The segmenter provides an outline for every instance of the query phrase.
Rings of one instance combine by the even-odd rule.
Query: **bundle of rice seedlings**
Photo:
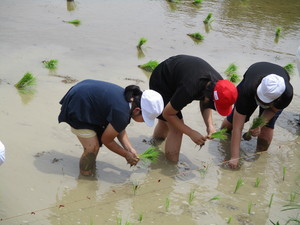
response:
[[[143,37],[142,36],[139,40],[139,42],[137,46],[138,49],[141,49],[142,45],[146,43],[147,41],[147,39]]]
[[[145,151],[143,153],[139,154],[139,158],[143,161],[147,161],[154,162],[159,158],[157,157],[161,154],[160,153],[157,149],[156,147],[152,146],[150,147]]]
[[[149,72],[153,72],[153,71],[159,63],[158,62],[154,60],[150,60],[150,61],[144,64],[140,65],[138,65],[139,68],[144,69],[144,70]]]
[[[198,32],[194,33],[187,34],[187,35],[196,40],[200,41],[204,40],[204,36]]]
[[[22,90],[26,89],[27,88],[36,84],[36,79],[32,74],[28,72],[29,73],[27,73],[14,85],[17,89]]]
[[[226,140],[227,138],[227,133],[226,135],[227,130],[228,129],[224,128],[216,132],[214,132],[211,136],[211,138],[215,139],[216,138],[222,140]]]
[[[266,119],[260,116],[255,118],[254,118],[251,126],[248,131],[249,132],[244,133],[243,138],[243,139],[248,141],[251,140],[251,131],[249,130],[254,129],[260,127],[262,127],[266,125],[267,123]]]
[[[287,65],[283,67],[288,73],[290,75],[294,73],[294,68],[295,68],[294,64],[289,63],[288,65],[287,63]]]
[[[58,60],[54,59],[52,59],[48,61],[46,60],[42,61],[43,65],[44,63],[45,68],[49,69],[50,70],[56,70],[57,68]]]
[[[276,28],[275,37],[280,37],[281,35],[281,29],[282,31],[281,27],[278,27]]]
[[[205,23],[203,24],[208,24],[212,22],[213,20],[212,13],[209,13],[203,22]]]
[[[225,75],[229,76],[236,73],[236,72],[238,68],[234,63],[231,63],[224,72],[225,74]]]
[[[239,75],[235,74],[233,74],[229,76],[228,80],[232,82],[233,83],[237,83],[241,80],[240,79]]]
[[[239,178],[236,184],[236,186],[234,192],[235,194],[239,188],[244,184],[244,182],[242,178]]]
[[[200,4],[201,4],[203,0],[194,0],[193,3],[193,4],[197,4],[195,5]]]
[[[81,21],[77,19],[69,21],[62,21],[64,22],[72,24],[77,26],[81,24]]]

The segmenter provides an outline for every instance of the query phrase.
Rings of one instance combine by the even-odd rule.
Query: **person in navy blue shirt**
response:
[[[100,148],[104,144],[107,148],[125,158],[130,165],[136,165],[139,159],[135,149],[132,146],[129,140],[125,129],[130,122],[131,118],[137,122],[146,122],[146,125],[153,126],[155,118],[162,112],[163,106],[163,100],[160,94],[152,90],[146,90],[142,92],[138,86],[134,85],[127,86],[125,89],[115,84],[102,81],[92,80],[88,79],[80,82],[73,86],[60,101],[61,107],[61,111],[58,118],[59,123],[64,122],[68,123],[71,127],[71,131],[77,136],[83,147],[84,151],[80,159],[80,173],[83,175],[92,175],[95,171],[96,158]],[[117,138],[121,144],[120,146],[114,139]]]
[[[226,118],[224,120],[221,128],[227,128],[228,131],[232,131],[230,153],[231,151],[231,158],[229,162],[229,167],[235,169],[239,167],[240,147],[242,132],[244,125],[249,119],[259,105],[259,115],[263,117],[268,123],[265,125],[251,130],[251,135],[257,137],[257,144],[256,151],[260,152],[265,151],[268,149],[273,137],[273,132],[275,123],[282,110],[288,106],[292,100],[293,96],[293,88],[289,81],[290,81],[289,75],[285,69],[279,65],[267,62],[257,62],[250,66],[244,75],[243,79],[237,87],[238,91],[238,98],[235,104],[235,106],[230,115]]]

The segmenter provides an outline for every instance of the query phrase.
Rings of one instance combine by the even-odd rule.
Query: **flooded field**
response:
[[[259,155],[255,153],[255,139],[248,142],[242,141],[242,166],[240,170],[234,171],[223,168],[223,162],[229,149],[229,141],[210,140],[200,151],[188,137],[184,135],[179,164],[173,165],[164,160],[163,145],[159,147],[162,153],[157,163],[147,164],[140,163],[135,167],[129,167],[124,159],[105,148],[101,148],[97,160],[97,175],[93,178],[79,177],[79,158],[82,153],[81,145],[66,124],[58,124],[57,117],[60,110],[59,101],[71,86],[84,79],[97,79],[115,83],[124,87],[130,84],[137,84],[144,90],[148,88],[150,74],[137,66],[152,60],[160,62],[173,55],[182,54],[194,55],[203,58],[225,77],[224,72],[230,63],[238,65],[238,73],[241,77],[251,64],[261,61],[272,62],[284,66],[290,63],[296,65],[296,54],[300,41],[300,0],[283,1],[275,0],[205,0],[196,6],[192,1],[171,2],[163,0],[97,0],[68,2],[63,0],[0,0],[0,139],[6,147],[6,161],[0,168],[0,224],[61,225],[85,224],[92,225],[134,224],[187,225],[234,224],[240,225],[283,224],[300,224],[290,219],[300,219],[300,209],[286,210],[290,204],[300,204],[300,127],[297,123],[300,112],[299,72],[296,67],[290,78],[295,94],[292,102],[279,118],[275,129],[273,141],[268,151]],[[153,129],[132,121],[127,130],[130,140],[139,154],[148,148]],[[185,123],[205,134],[205,127],[196,101],[183,109]],[[27,71],[37,77],[33,93],[20,93],[14,86]],[[58,59],[58,67],[54,73],[45,68],[42,61]],[[198,43],[186,34],[200,32],[205,38]],[[216,128],[220,126],[223,118],[214,112],[213,116]],[[148,40],[139,52],[136,47],[141,36]],[[215,20],[205,27],[203,21],[210,12]],[[77,26],[64,22],[76,19],[82,22]],[[281,36],[275,39],[275,31],[281,27]],[[235,191],[239,178],[243,184]],[[245,132],[250,125],[246,123]]]

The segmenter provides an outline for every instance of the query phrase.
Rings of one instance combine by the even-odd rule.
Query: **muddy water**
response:
[[[170,56],[183,53],[203,57],[221,73],[233,62],[239,67],[238,72],[241,76],[250,64],[259,61],[268,61],[284,65],[295,62],[295,55],[300,42],[300,4],[298,0],[282,1],[262,1],[246,0],[225,1],[207,0],[197,7],[187,0],[176,4],[165,1],[132,0],[128,1],[75,1],[75,10],[63,0],[28,1],[1,0],[0,5],[0,125],[0,138],[6,147],[6,162],[0,167],[0,224],[115,224],[120,217],[123,225],[127,221],[137,223],[139,215],[143,215],[142,224],[224,224],[231,217],[231,224],[270,224],[270,220],[283,224],[290,218],[298,217],[298,210],[282,211],[284,205],[289,204],[292,193],[300,189],[299,160],[299,128],[296,121],[300,112],[299,74],[296,69],[290,79],[295,89],[295,95],[291,104],[280,117],[276,128],[273,142],[268,152],[254,157],[255,140],[242,143],[243,166],[239,171],[226,170],[220,166],[229,148],[227,142],[211,141],[199,151],[188,137],[184,137],[179,165],[172,165],[166,162],[163,155],[155,165],[140,164],[138,168],[129,168],[123,159],[103,147],[97,159],[97,176],[93,179],[84,179],[78,175],[78,161],[82,151],[78,141],[70,131],[68,125],[56,123],[59,110],[58,101],[73,84],[63,82],[65,75],[77,80],[89,78],[113,82],[123,86],[135,83],[147,89],[150,74],[142,71],[138,66],[151,60],[161,61]],[[137,151],[141,152],[148,148],[146,141],[150,139],[153,130],[145,125],[132,122],[128,128],[130,138]],[[18,92],[13,86],[27,71],[38,77],[34,93],[25,95]],[[185,122],[201,132],[206,132],[196,102],[184,109]],[[59,65],[53,77],[43,66],[41,60],[58,59]],[[197,43],[185,34],[199,32],[206,36],[204,41]],[[136,46],[140,37],[145,37],[149,40],[143,47],[143,52],[138,52]],[[206,28],[202,22],[209,12],[213,13],[214,21]],[[61,21],[79,19],[83,23],[78,27]],[[273,39],[276,27],[282,27],[282,36],[277,40]],[[244,185],[234,194],[236,183],[239,178],[244,179]],[[223,119],[214,112],[214,123],[218,127]],[[253,187],[257,176],[262,180],[259,187]],[[189,193],[194,193],[195,199],[189,202]],[[272,205],[268,207],[271,195],[274,194]],[[283,168],[287,169],[283,182]],[[215,196],[219,196],[219,200],[209,200]],[[137,191],[133,191],[133,185],[138,185]],[[166,208],[166,198],[171,202]],[[252,205],[249,215],[248,206]],[[300,196],[295,201],[299,203]]]

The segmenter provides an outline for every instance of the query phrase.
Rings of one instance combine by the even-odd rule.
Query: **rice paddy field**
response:
[[[300,108],[299,72],[297,68],[296,53],[300,43],[300,0],[283,1],[277,0],[204,0],[199,3],[187,0],[170,1],[164,0],[96,0],[68,2],[63,0],[0,0],[0,139],[6,147],[6,161],[0,168],[0,225],[76,225],[152,224],[167,225],[222,225],[228,224],[245,225],[300,224],[300,127],[298,123]],[[229,75],[224,71],[233,63],[236,67],[235,73],[240,80],[248,67],[255,62],[266,61],[284,66],[291,64],[295,66],[290,75],[295,94],[292,102],[284,111],[276,123],[273,141],[267,153],[255,154],[256,138],[241,143],[241,169],[233,171],[226,168],[223,162],[228,156],[230,141],[209,140],[201,150],[185,135],[178,164],[171,164],[164,159],[164,144],[159,146],[160,156],[155,163],[140,162],[135,168],[127,165],[125,159],[111,152],[105,147],[101,148],[97,160],[97,174],[91,178],[79,176],[79,158],[82,153],[81,145],[66,123],[58,124],[57,117],[60,110],[59,101],[72,85],[84,79],[97,79],[115,83],[124,87],[131,84],[139,85],[143,90],[147,89],[151,73],[140,66],[152,61],[160,62],[169,57],[178,54],[195,55],[206,60],[227,80]],[[153,129],[144,124],[132,121],[127,130],[131,142],[139,154],[148,149]],[[184,120],[189,126],[205,134],[206,129],[199,111],[198,102],[193,102],[183,110]],[[33,85],[28,92],[20,90],[15,86],[27,72],[34,77]],[[214,124],[217,128],[221,125],[223,118],[213,111]],[[251,124],[247,123],[243,129],[246,133]],[[141,38],[148,40],[137,47]],[[210,15],[209,23],[202,22]]]

